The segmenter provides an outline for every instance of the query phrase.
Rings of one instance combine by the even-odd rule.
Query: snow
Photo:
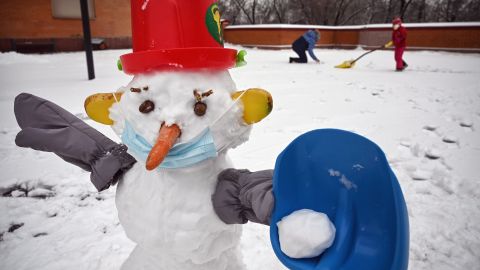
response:
[[[393,52],[377,51],[364,58],[351,70],[334,69],[333,66],[362,54],[363,50],[315,50],[323,64],[290,65],[287,61],[294,52],[247,49],[247,66],[230,71],[238,89],[260,87],[270,91],[274,99],[274,107],[271,115],[253,127],[249,141],[228,153],[236,167],[257,170],[273,168],[277,155],[297,136],[313,129],[322,128],[339,128],[356,132],[374,141],[384,150],[404,192],[410,219],[410,269],[420,270],[477,269],[480,264],[480,196],[478,166],[480,155],[479,127],[480,123],[480,55],[439,52],[406,52],[405,59],[410,65],[405,72],[394,72]],[[116,59],[129,50],[94,51],[97,79],[88,82],[84,53],[44,55],[0,54],[0,80],[2,84],[0,95],[0,154],[2,175],[0,182],[0,191],[30,190],[38,187],[51,190],[55,196],[42,198],[0,196],[0,240],[1,269],[119,269],[134,247],[120,224],[115,206],[115,188],[97,194],[89,180],[89,174],[69,164],[52,154],[17,148],[14,144],[15,135],[19,130],[13,115],[13,98],[21,92],[29,92],[51,100],[84,119],[83,102],[88,95],[99,92],[111,92],[130,82],[130,77],[116,70]],[[240,245],[247,269],[283,269],[271,249],[268,228],[262,225],[248,224],[244,226]],[[90,124],[118,142],[117,137],[111,128],[86,120]],[[425,153],[434,148],[442,155],[436,159],[426,158]],[[11,225],[25,224],[12,232],[8,232]],[[465,127],[460,124],[465,120],[471,121],[472,127]],[[444,138],[455,139],[456,143],[445,143]],[[418,182],[414,178],[425,178]]]
[[[277,223],[281,250],[288,256],[292,258],[312,258],[322,254],[325,250],[331,246],[335,238],[336,229],[326,214],[308,209],[300,209],[284,217]]]
[[[349,189],[353,188],[356,189],[357,187],[354,183],[349,180],[346,176],[339,171],[337,171],[333,169],[329,169],[329,175],[331,176],[338,177],[338,181],[346,188]],[[363,168],[361,165],[357,164],[352,167],[358,170],[359,170]]]

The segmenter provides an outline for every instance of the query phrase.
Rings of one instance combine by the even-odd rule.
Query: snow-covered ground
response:
[[[383,148],[402,186],[409,210],[411,238],[410,269],[480,269],[480,178],[477,170],[480,162],[480,55],[433,52],[406,52],[405,59],[410,66],[404,73],[394,72],[393,52],[383,51],[376,52],[361,60],[354,69],[347,70],[333,69],[334,65],[359,55],[364,51],[316,50],[323,64],[288,65],[289,51],[248,50],[248,66],[231,71],[238,88],[263,87],[274,95],[274,109],[271,116],[255,126],[249,142],[229,152],[237,167],[253,170],[273,168],[276,157],[291,140],[309,130],[321,128],[337,128],[354,131],[371,139]],[[0,269],[118,269],[133,247],[124,234],[117,217],[114,201],[115,188],[97,194],[89,181],[89,174],[64,162],[54,155],[16,147],[13,140],[19,129],[13,116],[13,99],[20,92],[29,92],[51,100],[84,119],[83,101],[89,94],[115,90],[129,81],[130,77],[116,70],[116,60],[124,51],[103,51],[94,53],[97,79],[86,81],[85,55],[81,53],[42,55],[0,54],[0,196]],[[244,226],[242,249],[249,269],[283,269],[271,249],[267,227],[250,224]],[[93,126],[118,141],[111,129],[87,120]]]

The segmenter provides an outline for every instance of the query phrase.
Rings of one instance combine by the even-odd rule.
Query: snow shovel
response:
[[[354,67],[355,63],[362,58],[368,54],[380,49],[390,47],[387,45],[390,45],[390,42],[386,44],[371,50],[363,54],[357,58],[353,60],[348,60],[334,67],[337,68],[341,68],[345,69]]]

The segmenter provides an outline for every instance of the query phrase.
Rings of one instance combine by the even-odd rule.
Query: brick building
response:
[[[83,50],[83,34],[79,0],[0,0],[0,51],[35,52],[74,51]],[[89,4],[90,24],[94,47],[99,48],[131,48],[130,0],[88,0]]]

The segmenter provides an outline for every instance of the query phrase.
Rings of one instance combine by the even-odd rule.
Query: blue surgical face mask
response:
[[[170,150],[165,158],[159,166],[161,168],[183,168],[191,166],[208,159],[217,157],[218,153],[230,148],[230,143],[225,143],[221,145],[216,145],[213,138],[210,126],[203,130],[200,134],[187,142],[175,144]],[[136,158],[146,162],[152,146],[148,141],[136,132],[128,121],[125,121],[125,125],[123,133],[121,137],[122,142],[127,145],[129,150]],[[218,125],[221,118],[229,113],[231,109],[235,106],[241,98],[247,91],[244,91],[216,120],[212,122],[211,126]],[[247,128],[244,132],[248,132]]]
[[[191,166],[207,159],[217,157],[217,150],[209,127],[208,127],[192,139],[187,142],[175,144],[170,150],[165,158],[159,166],[161,168],[183,168]],[[124,144],[128,146],[129,151],[131,151],[135,157],[145,162],[146,162],[147,158],[152,147],[145,138],[135,132],[135,131],[128,121],[125,121],[125,127],[121,139]]]

